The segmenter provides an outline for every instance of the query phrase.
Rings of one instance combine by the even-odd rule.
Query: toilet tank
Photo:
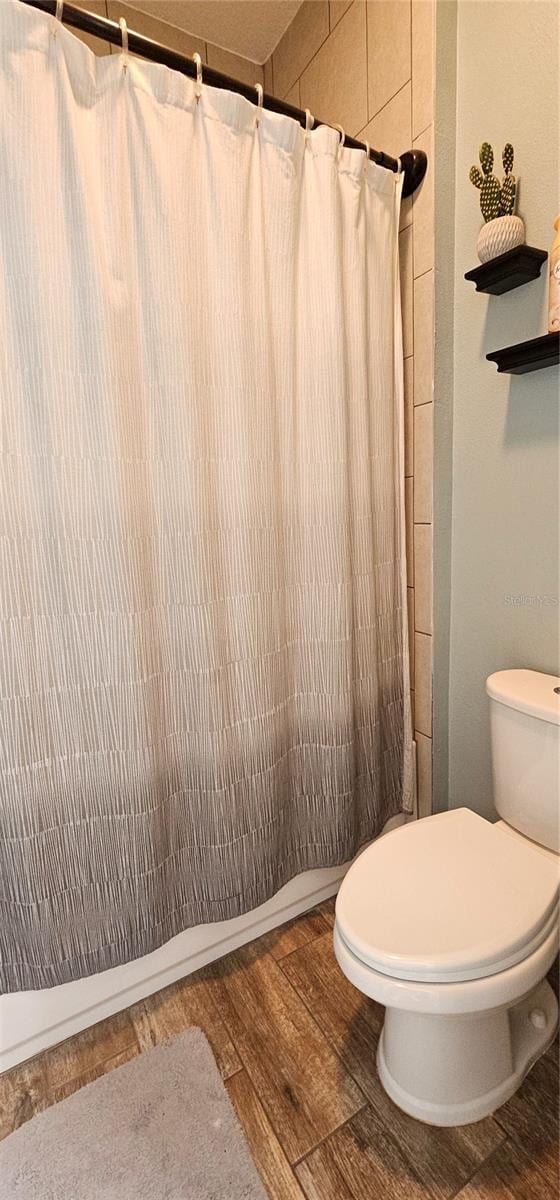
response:
[[[487,692],[490,698],[490,714],[494,802],[497,812],[506,823],[541,846],[560,852],[560,691],[560,678],[526,669],[498,671],[487,679]]]

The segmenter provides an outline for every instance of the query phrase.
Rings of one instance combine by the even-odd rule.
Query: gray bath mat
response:
[[[0,1200],[266,1200],[266,1195],[207,1042],[200,1029],[192,1029],[116,1069],[31,1120],[0,1143]]]

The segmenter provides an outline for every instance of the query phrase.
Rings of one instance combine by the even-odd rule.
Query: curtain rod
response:
[[[192,78],[196,78],[196,64],[193,60],[157,42],[128,29],[128,42],[129,50],[155,62],[159,62]],[[63,3],[62,18],[64,23],[116,45],[121,46],[122,34],[118,23],[67,3]],[[403,197],[411,195],[423,180],[427,167],[427,156],[422,150],[412,149],[400,155],[400,165],[404,172]],[[203,81],[209,85],[238,93],[254,103],[255,99],[255,87],[244,83],[203,64]],[[305,112],[264,92],[263,103],[265,108],[296,120],[304,127],[306,122]],[[378,164],[394,172],[399,171],[399,161],[383,152],[370,148],[370,158]],[[20,0],[26,4],[55,16],[57,7],[56,0]],[[366,151],[365,144],[349,136],[345,136],[345,146]],[[316,117],[314,125],[327,124]]]

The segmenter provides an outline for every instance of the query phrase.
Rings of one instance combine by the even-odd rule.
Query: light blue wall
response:
[[[506,140],[514,143],[515,171],[520,180],[518,212],[525,219],[527,243],[548,249],[554,236],[553,222],[559,210],[559,8],[555,0],[459,0],[457,7],[457,65],[452,428],[451,481],[450,580],[439,579],[436,560],[436,636],[437,640],[437,586],[449,587],[448,774],[449,807],[466,805],[488,816],[493,816],[486,677],[495,670],[522,665],[549,672],[559,671],[559,564],[558,541],[559,491],[559,370],[554,368],[520,377],[497,375],[495,366],[485,361],[486,352],[542,334],[547,330],[547,265],[540,280],[500,297],[481,296],[462,276],[477,263],[475,244],[480,224],[479,195],[467,178],[482,139],[490,141],[499,155]],[[436,513],[438,485],[437,416],[436,412]],[[548,598],[513,602],[512,597]],[[435,687],[446,685],[436,674]]]

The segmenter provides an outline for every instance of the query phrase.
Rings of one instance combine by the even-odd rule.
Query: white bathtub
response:
[[[198,926],[183,932],[149,955],[107,971],[50,989],[0,996],[0,1073],[49,1047],[142,999],[307,910],[336,893],[349,863],[339,867],[309,871],[294,878],[267,902],[243,916],[219,923]],[[387,822],[383,833],[403,823],[404,817],[399,815]]]

